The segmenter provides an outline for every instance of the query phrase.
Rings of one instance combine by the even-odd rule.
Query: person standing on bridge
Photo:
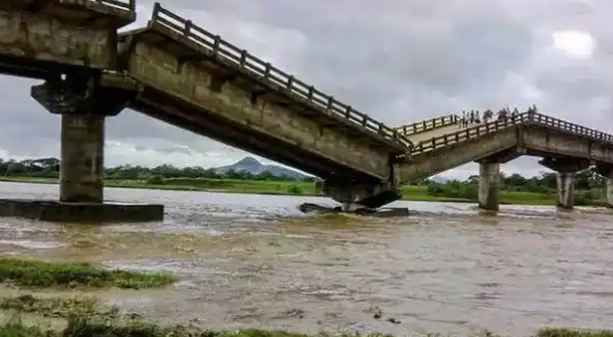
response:
[[[511,115],[512,117],[512,122],[515,123],[517,118],[518,118],[519,112],[517,108],[514,108],[514,109]]]
[[[488,123],[493,117],[493,111],[492,111],[489,109],[487,109],[484,113],[483,115],[484,123]]]

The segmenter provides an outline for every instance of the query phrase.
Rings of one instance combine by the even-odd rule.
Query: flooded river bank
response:
[[[375,331],[399,334],[424,331],[459,333],[485,329],[508,335],[524,335],[544,326],[593,328],[611,328],[609,317],[613,316],[613,254],[613,211],[594,209],[580,209],[571,213],[558,212],[552,207],[505,206],[498,217],[482,214],[471,204],[399,202],[392,206],[408,207],[415,212],[411,217],[390,219],[347,216],[333,217],[304,215],[295,208],[304,201],[331,205],[329,199],[143,190],[106,189],[106,197],[112,201],[164,203],[167,207],[166,221],[162,223],[96,226],[50,224],[24,220],[0,219],[0,254],[20,254],[53,260],[88,261],[112,267],[173,271],[180,281],[171,288],[150,291],[102,290],[90,293],[130,311],[167,322],[182,323],[190,322],[213,328],[243,328],[256,327],[307,332],[348,330],[362,332]],[[57,186],[2,183],[0,187],[0,196],[26,198],[56,198]],[[402,323],[398,324],[372,318],[376,307]],[[14,294],[15,290],[0,287],[0,294]]]

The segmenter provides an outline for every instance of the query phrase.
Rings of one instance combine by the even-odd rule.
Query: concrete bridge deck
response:
[[[403,135],[407,137],[418,134],[426,132],[443,127],[454,125],[459,123],[460,119],[458,115],[455,114],[445,115],[445,116],[428,119],[404,125],[394,128]]]
[[[568,206],[568,182],[574,171],[594,162],[606,176],[613,175],[613,136],[536,113],[523,114],[512,120],[500,121],[459,129],[457,116],[451,115],[395,128],[391,128],[232,44],[156,4],[151,19],[146,27],[120,34],[116,31],[136,19],[134,0],[5,0],[0,3],[0,73],[44,79],[44,84],[33,86],[31,94],[44,108],[62,117],[60,202],[71,210],[90,209],[99,216],[103,205],[104,121],[128,107],[163,121],[312,173],[324,179],[326,193],[349,208],[356,206],[376,208],[398,199],[400,186],[415,179],[427,177],[475,160],[482,164],[483,208],[493,209],[498,206],[493,195],[497,165],[520,155],[544,156],[543,164],[561,173],[561,204]],[[14,213],[25,206],[8,208],[0,205],[0,214]],[[33,203],[36,214],[45,213],[38,203]],[[118,215],[130,213],[114,206]],[[156,217],[162,216],[156,207]]]

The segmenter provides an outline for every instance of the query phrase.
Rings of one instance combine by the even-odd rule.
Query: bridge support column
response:
[[[401,190],[390,184],[376,183],[365,183],[341,181],[327,180],[323,184],[323,190],[324,194],[330,197],[334,200],[342,204],[342,210],[346,212],[357,212],[365,210],[373,210],[397,200],[401,198]]]
[[[607,203],[607,207],[609,208],[613,208],[613,176],[610,176],[606,177],[606,189]]]
[[[557,207],[566,210],[572,210],[574,206],[574,174],[577,172],[588,168],[590,164],[589,160],[569,158],[545,158],[538,162],[544,166],[552,170],[557,172],[557,195],[558,193]]]
[[[69,74],[65,79],[59,78],[49,79],[43,84],[32,87],[31,96],[51,113],[61,115],[62,121],[61,139],[60,194],[59,201],[47,200],[0,200],[0,215],[26,217],[49,221],[70,222],[131,221],[158,221],[163,219],[163,205],[124,205],[103,203],[104,145],[104,135],[105,119],[110,116],[114,116],[121,112],[138,91],[133,82],[115,74],[85,73],[87,74]]]
[[[557,205],[559,208],[571,210],[574,206],[574,172],[557,172],[557,192],[558,196]]]
[[[99,203],[103,202],[104,149],[104,138],[105,116],[97,115],[89,115],[63,114],[61,126],[60,198],[60,202],[76,202]]]
[[[613,208],[613,165],[607,164],[596,164],[596,172],[602,176],[606,178],[606,192],[607,208]]]
[[[483,162],[479,164],[479,192],[478,194],[479,208],[486,210],[495,211],[499,211],[500,197],[499,185],[500,173],[500,164],[491,162]]]

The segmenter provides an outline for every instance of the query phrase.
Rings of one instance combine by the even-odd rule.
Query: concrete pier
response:
[[[574,206],[574,173],[584,170],[590,167],[590,161],[586,159],[568,158],[553,158],[545,157],[538,163],[552,170],[557,172],[557,190],[558,196],[557,205],[560,209],[571,210]]]
[[[609,208],[613,208],[613,177],[607,177],[606,180],[606,188],[607,206]]]
[[[105,117],[98,115],[78,115],[62,114],[61,135],[60,202],[78,202],[99,203],[103,202],[104,147],[104,135]]]
[[[602,176],[606,178],[606,192],[607,208],[613,208],[613,165],[609,164],[599,163],[596,166],[596,172]]]
[[[557,191],[558,195],[557,206],[560,208],[569,210],[574,207],[574,172],[558,172],[557,177]]]
[[[500,173],[500,163],[495,163],[487,162],[479,164],[479,192],[478,196],[479,204],[479,208],[486,210],[495,211],[499,211],[500,197],[499,185]]]
[[[42,200],[0,199],[0,216],[22,217],[46,221],[63,222],[142,222],[163,220],[164,206],[157,204],[126,204],[104,203],[103,185],[104,171],[104,148],[105,118],[118,114],[135,94],[134,88],[127,85],[120,76],[112,75],[108,78],[79,73],[65,78],[48,79],[44,84],[32,87],[31,96],[52,113],[61,115],[61,156],[59,200]],[[112,84],[120,84],[114,88]]]

